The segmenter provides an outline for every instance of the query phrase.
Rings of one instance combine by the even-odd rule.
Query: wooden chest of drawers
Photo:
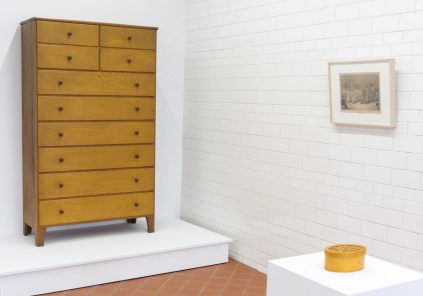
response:
[[[43,246],[47,227],[54,226],[125,218],[130,223],[135,223],[137,217],[146,217],[149,232],[154,232],[155,114],[156,70],[156,28],[98,23],[34,18],[21,23],[22,43],[23,118],[23,182],[24,186],[23,231],[25,236],[35,230],[35,245]]]

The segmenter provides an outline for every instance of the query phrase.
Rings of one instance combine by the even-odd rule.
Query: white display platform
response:
[[[326,271],[323,266],[324,264],[324,252],[269,261],[268,270],[268,283],[267,290],[268,296],[281,296],[285,295],[294,296],[342,296],[346,295],[365,296],[419,296],[423,295],[423,274],[370,256],[366,256],[366,268],[361,271],[350,273],[337,273]]]
[[[0,238],[0,296],[25,296],[69,289],[170,272],[227,262],[228,258],[228,250],[231,239],[175,218],[156,219],[156,233],[146,233],[146,226],[145,219],[139,218],[136,224],[118,224],[51,232],[47,233],[45,247],[35,247],[33,234],[27,237],[21,236],[6,237]]]

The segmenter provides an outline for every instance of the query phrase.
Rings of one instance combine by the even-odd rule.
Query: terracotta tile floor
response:
[[[237,261],[230,259],[229,263],[183,271],[113,283],[60,292],[47,294],[49,296],[81,296],[85,295],[96,296],[105,295],[128,296],[148,295],[161,296],[190,296],[194,295],[209,296],[223,295],[232,296],[264,296],[266,293],[266,275],[255,270]]]

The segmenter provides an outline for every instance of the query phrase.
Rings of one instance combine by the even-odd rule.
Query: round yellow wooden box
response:
[[[358,271],[363,269],[365,265],[365,261],[366,247],[358,245],[347,244],[331,245],[325,249],[325,269],[329,271],[336,272],[353,272]]]

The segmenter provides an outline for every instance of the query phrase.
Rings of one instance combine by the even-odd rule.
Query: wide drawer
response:
[[[109,26],[100,26],[100,46],[111,47],[132,48],[143,49],[156,49],[156,30],[136,28],[119,27]]]
[[[154,193],[149,192],[145,193],[138,193],[88,197],[63,199],[40,201],[39,206],[39,223],[44,226],[53,225],[57,225],[74,223],[115,219],[120,219],[145,216],[154,214]]]
[[[66,146],[91,145],[126,144],[154,143],[155,137],[155,127],[154,122],[53,122],[42,122],[38,124],[38,146]]]
[[[99,26],[97,25],[84,24],[72,23],[61,22],[47,21],[37,21],[37,42],[47,43],[68,44],[78,45],[99,46]]]
[[[156,52],[152,50],[121,49],[109,48],[102,48],[100,54],[101,52],[101,70],[112,71],[118,71],[141,72],[156,72]]]
[[[155,150],[154,145],[126,145],[122,146],[110,146],[76,147],[39,148],[39,172],[53,172],[103,169],[124,168],[139,167],[154,166],[155,160],[154,154]]]
[[[82,97],[60,96],[38,96],[38,120],[43,121],[60,121],[83,120],[155,120],[155,99],[138,97],[129,98],[123,97]]]
[[[137,73],[123,73],[101,72],[67,71],[57,70],[38,70],[38,94],[55,94],[84,95],[116,95],[139,96],[155,96],[155,74]]]
[[[99,70],[99,48],[94,47],[62,45],[44,44],[38,44],[38,67],[41,68],[68,69],[93,70]]]
[[[99,195],[103,194],[124,193],[146,191],[150,191],[154,190],[154,168],[138,168],[136,169],[106,170],[102,171],[77,172],[55,173],[49,173],[39,174],[39,199],[50,199],[79,196]]]

